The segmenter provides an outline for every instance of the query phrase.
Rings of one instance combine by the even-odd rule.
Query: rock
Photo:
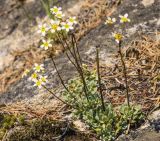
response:
[[[149,120],[156,120],[160,119],[160,110],[158,110],[154,111],[150,116],[149,114],[149,118],[148,116]]]
[[[153,131],[149,132],[144,132],[141,136],[134,140],[135,141],[159,141],[160,139],[160,134],[159,134],[155,132],[151,132]]]
[[[84,123],[80,120],[77,120],[72,123],[75,125],[75,129],[76,127],[79,131],[83,132],[87,130],[86,124]]]
[[[9,0],[1,0],[0,4],[2,8],[0,12],[0,21],[1,19],[0,26],[0,33],[1,31],[0,40],[0,71],[1,73],[4,69],[12,64],[15,58],[16,57],[12,54],[15,52],[22,52],[28,49],[32,46],[38,46],[40,41],[40,35],[37,33],[38,25],[36,25],[40,23],[47,19],[45,12],[40,0],[24,0],[23,2],[19,0],[13,0],[12,2]],[[84,0],[70,0],[72,1],[68,2],[65,0],[64,3],[66,4],[62,4],[62,2],[59,2],[59,5],[62,5],[65,14],[69,14],[71,15],[75,14],[79,12],[80,8],[84,2]],[[55,3],[51,2],[51,6]],[[76,6],[78,5],[79,9]]]
[[[142,0],[142,4],[146,7],[151,6],[154,2],[156,0]]]

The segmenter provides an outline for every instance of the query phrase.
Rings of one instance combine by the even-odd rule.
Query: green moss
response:
[[[12,141],[52,141],[56,140],[54,138],[60,139],[60,137],[63,138],[65,138],[66,141],[72,141],[71,137],[72,139],[73,137],[73,141],[77,138],[77,140],[85,141],[89,141],[89,138],[71,129],[68,125],[68,123],[64,122],[53,121],[46,118],[44,119],[38,119],[27,121],[25,121],[25,119],[24,115],[17,116],[17,117],[13,115],[3,115],[0,122],[0,140],[2,139],[4,135],[7,130],[13,128],[12,132],[10,134],[7,139],[7,140]],[[65,134],[63,137],[62,135],[65,133]],[[19,124],[14,124],[17,123]],[[66,129],[66,133],[65,131]]]
[[[5,135],[5,131],[6,132],[4,129],[0,129],[0,140],[2,140],[4,135]]]
[[[25,121],[25,117],[26,116],[22,115],[18,116],[20,115],[16,116],[14,115],[1,113],[0,116],[0,139],[1,141],[6,131],[10,129],[15,127],[16,124],[16,126],[19,125],[24,125]]]

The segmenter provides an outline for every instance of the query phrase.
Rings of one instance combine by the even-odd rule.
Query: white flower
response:
[[[39,72],[44,70],[44,65],[43,64],[39,65],[35,63],[34,65],[36,66],[33,68],[35,71],[35,72]]]
[[[70,24],[65,22],[62,22],[61,25],[62,25],[62,29],[67,30],[65,31],[70,32],[68,31],[73,29],[73,26]]]
[[[127,12],[124,16],[120,15],[119,14],[120,19],[120,23],[125,23],[130,22],[130,18],[129,20],[128,15]]]
[[[116,19],[114,18],[108,17],[106,21],[105,20],[105,24],[107,24],[111,25],[115,23],[116,21]]]
[[[75,24],[77,24],[76,17],[69,17],[69,19],[67,19],[67,22],[72,25]]]
[[[58,20],[51,20],[51,28],[50,26],[51,30],[52,34],[53,33],[57,31],[61,30],[60,23],[60,21]]]
[[[22,78],[26,76],[27,76],[30,71],[31,70],[27,69],[23,72],[22,77]]]
[[[50,39],[46,40],[43,39],[42,42],[43,42],[40,47],[45,49],[46,50],[50,47],[52,47],[52,44],[50,42],[52,41]]]
[[[52,14],[56,14],[63,9],[60,7],[58,7],[54,6],[54,7],[50,9],[50,10]]]
[[[41,33],[43,37],[44,36],[45,36],[47,31],[49,30],[49,29],[46,24],[41,24],[43,25],[39,25],[39,28],[38,33]]]
[[[65,15],[61,12],[63,11],[58,11],[55,16],[57,17],[55,18],[62,19]]]
[[[123,35],[119,33],[112,33],[112,36],[116,39],[114,40],[118,43],[123,39]]]
[[[36,80],[37,82],[38,76],[38,75],[35,71],[29,78],[29,80],[31,80],[35,82]]]
[[[43,82],[39,79],[40,80],[36,80],[34,86],[38,86],[36,87],[41,88],[43,84]]]
[[[42,82],[44,84],[48,82],[47,77],[48,76],[40,76],[40,79]]]

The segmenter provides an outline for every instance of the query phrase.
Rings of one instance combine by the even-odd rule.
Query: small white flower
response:
[[[40,80],[36,80],[34,86],[38,86],[36,87],[41,88],[43,84],[43,82],[39,79]]]
[[[119,14],[120,19],[120,23],[125,23],[130,22],[130,18],[129,20],[128,15],[127,12],[124,16],[120,15]]]
[[[34,66],[36,67],[32,68],[36,71],[34,72],[39,72],[44,70],[44,65],[43,64],[39,65],[35,63]]]
[[[51,28],[50,26],[51,30],[51,33],[53,33],[57,31],[60,31],[61,29],[60,25],[60,21],[58,20],[51,20],[50,24],[51,22]]]
[[[47,77],[48,76],[40,76],[40,79],[42,82],[44,84],[48,82]]]
[[[65,22],[62,22],[61,25],[62,25],[62,29],[67,30],[65,31],[70,32],[68,31],[73,29],[73,25],[70,24]]]
[[[36,80],[37,82],[38,76],[38,75],[35,71],[29,78],[29,80],[31,80],[35,82]]]
[[[50,10],[52,14],[56,14],[63,9],[60,7],[58,7],[54,6],[54,7],[50,9]]]
[[[23,72],[22,77],[22,78],[26,76],[27,76],[30,71],[31,70],[27,69]]]
[[[69,17],[69,19],[67,19],[67,22],[72,25],[75,24],[77,24],[76,17]]]
[[[116,21],[116,19],[114,18],[108,17],[106,21],[105,20],[105,24],[107,24],[111,25],[115,23]]]
[[[62,19],[65,15],[61,12],[63,11],[58,11],[55,16],[57,17],[55,18]]]
[[[43,42],[40,47],[45,49],[46,50],[50,47],[52,47],[51,40],[50,39],[46,40],[43,39],[42,42]]]
[[[119,33],[112,33],[112,36],[116,39],[114,40],[118,43],[123,39],[123,35]]]
[[[43,25],[39,25],[39,28],[38,33],[41,33],[43,37],[44,36],[45,36],[47,31],[49,30],[49,29],[46,24],[41,24]]]

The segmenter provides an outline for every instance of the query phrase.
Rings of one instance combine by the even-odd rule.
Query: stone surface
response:
[[[153,132],[145,132],[142,136],[134,140],[137,141],[159,141],[160,139],[160,134]]]
[[[12,2],[9,0],[1,0],[0,3],[1,8],[0,13],[0,33],[1,31],[0,38],[0,72],[1,72],[7,67],[12,64],[15,58],[14,53],[15,52],[20,52],[24,51],[28,49],[32,46],[37,46],[40,40],[40,36],[37,32],[37,24],[39,24],[45,20],[47,20],[47,18],[44,10],[40,0],[24,0],[24,2],[20,2],[20,0],[12,0]],[[69,15],[73,15],[73,12],[76,16],[76,13],[79,13],[80,8],[84,2],[84,0],[73,0],[69,1],[63,0],[63,2],[59,2],[59,5],[62,5],[63,11],[64,9],[65,14]],[[52,5],[54,4],[53,2]]]
[[[142,4],[146,7],[147,7],[153,4],[154,2],[154,0],[142,0]]]

